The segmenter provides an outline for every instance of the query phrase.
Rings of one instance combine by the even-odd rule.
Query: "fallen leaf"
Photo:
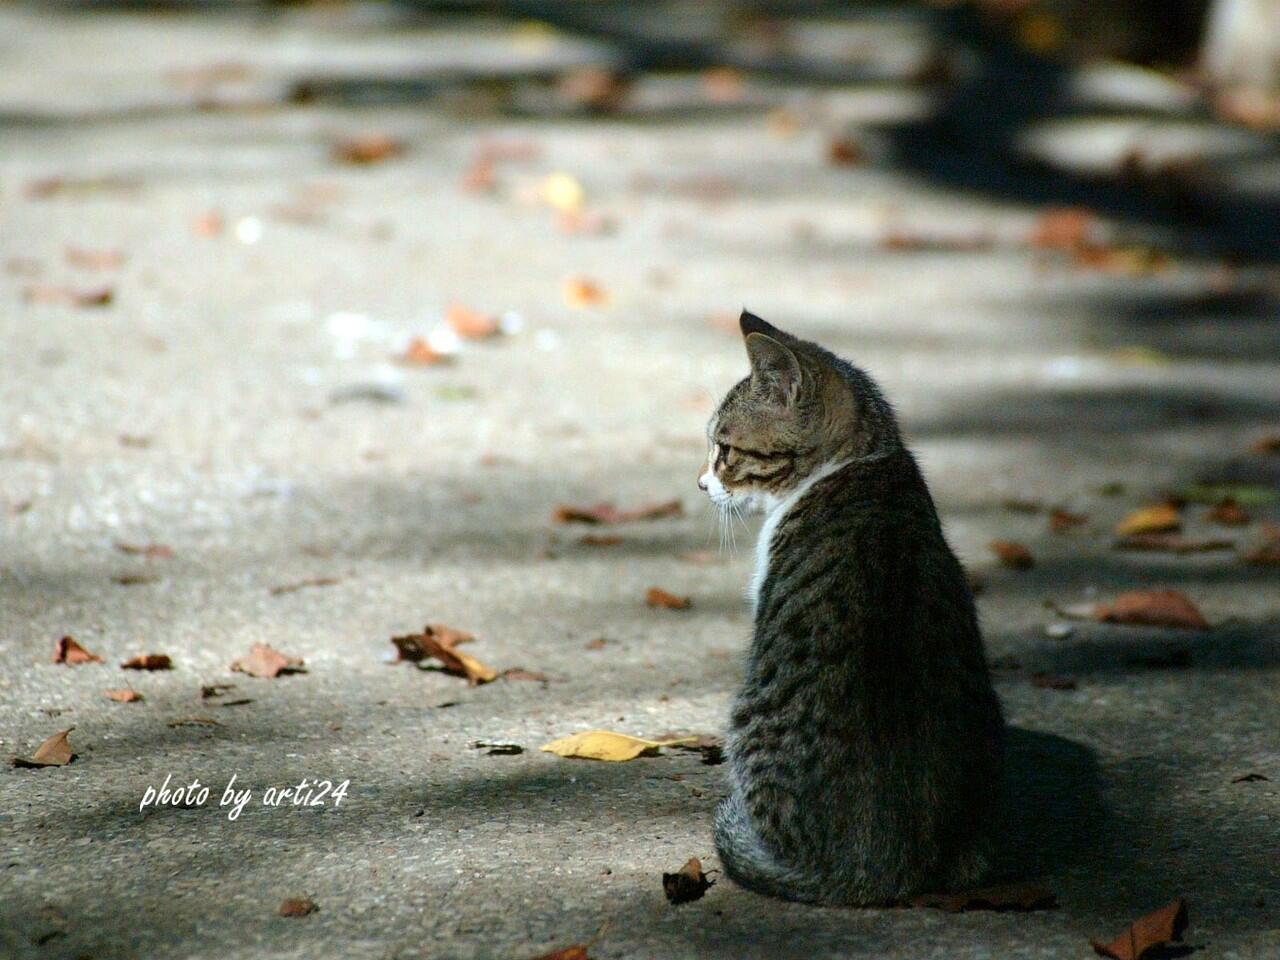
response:
[[[396,646],[400,659],[417,663],[430,656],[443,664],[444,672],[465,677],[470,685],[474,686],[492,681],[499,675],[495,670],[456,648],[459,644],[470,642],[475,639],[473,635],[439,624],[429,624],[418,634],[393,637],[391,642]]]
[[[28,286],[25,291],[25,298],[28,303],[43,305],[78,307],[96,307],[110,305],[115,297],[112,287],[82,288],[75,288],[63,286],[39,284]]]
[[[1233,526],[1239,526],[1248,524],[1252,518],[1233,500],[1228,498],[1211,509],[1206,515],[1206,520],[1220,525]]]
[[[1196,539],[1188,538],[1176,533],[1143,533],[1124,537],[1116,541],[1115,548],[1124,550],[1158,552],[1169,552],[1181,554],[1233,549],[1236,541],[1227,539]]]
[[[1233,783],[1270,781],[1267,776],[1257,773],[1248,773],[1234,778],[1230,781]]]
[[[988,249],[994,245],[994,238],[987,234],[961,235],[953,236],[929,235],[899,230],[887,232],[881,239],[880,244],[883,249],[897,251],[925,251],[962,252]]]
[[[1170,532],[1180,530],[1181,526],[1181,517],[1178,508],[1168,502],[1143,508],[1129,514],[1116,526],[1116,533],[1120,536],[1148,533]]]
[[[66,765],[72,762],[76,756],[69,743],[68,735],[76,728],[72,727],[53,735],[41,743],[30,758],[20,757],[12,757],[12,766],[26,768],[35,768]]]
[[[657,739],[661,741],[670,742],[672,747],[683,751],[696,752],[701,755],[701,762],[705,765],[718,765],[725,760],[723,738],[714,735],[704,734],[692,734],[673,732],[661,734]]]
[[[118,269],[124,262],[124,256],[121,251],[110,249],[89,249],[72,246],[68,246],[64,252],[67,263],[73,267],[92,270],[109,270]]]
[[[1034,558],[1027,547],[1017,542],[1005,540],[995,540],[990,543],[989,547],[1003,565],[1014,570],[1028,570],[1034,567]]]
[[[671,500],[657,503],[646,504],[631,510],[618,510],[610,503],[599,503],[591,506],[581,507],[562,505],[557,507],[553,514],[553,521],[557,523],[579,523],[609,525],[645,520],[682,516],[682,505],[680,500]]]
[[[266,644],[254,644],[248,655],[233,662],[230,667],[232,671],[244,673],[258,678],[274,678],[285,673],[305,672],[304,659],[286,655]]]
[[[1178,897],[1166,906],[1135,921],[1111,943],[1105,944],[1095,940],[1090,941],[1093,948],[1099,955],[1117,960],[1139,960],[1153,950],[1181,940],[1188,923],[1188,914],[1185,898]]]
[[[605,649],[609,641],[603,637],[599,637],[587,642],[584,646],[584,649],[593,651]]]
[[[1071,252],[1091,241],[1097,235],[1098,217],[1090,209],[1078,208],[1053,208],[1042,213],[1035,222],[1029,236],[1029,243],[1036,248]]]
[[[331,586],[340,583],[339,578],[329,577],[314,577],[305,579],[289,584],[279,585],[271,587],[269,591],[271,595],[280,595],[295,592],[306,588]]]
[[[498,317],[473,310],[461,304],[455,303],[446,308],[445,321],[459,336],[468,339],[487,339],[502,333]]]
[[[708,880],[704,874],[700,860],[694,856],[688,860],[680,870],[674,873],[664,873],[662,877],[663,890],[669,902],[674,905],[695,901],[702,898],[715,881]]]
[[[404,143],[385,134],[373,133],[340,139],[331,147],[331,157],[336,162],[353,165],[368,165],[381,162],[401,155],[407,150]]]
[[[1093,617],[1100,622],[1206,630],[1211,626],[1192,602],[1183,593],[1172,590],[1153,590],[1149,591],[1131,591],[1119,595],[1112,602],[1099,604],[1093,610]]]
[[[450,362],[452,358],[447,354],[442,353],[433,348],[425,338],[416,336],[411,338],[404,351],[397,359],[399,363],[409,366],[431,366],[444,364]]]
[[[105,696],[115,701],[123,703],[140,702],[143,700],[143,695],[135,690],[129,689],[110,689],[103,692]]]
[[[562,284],[562,296],[567,306],[577,309],[585,309],[591,307],[604,305],[608,302],[609,296],[596,282],[584,277],[572,277],[565,280]]]
[[[595,730],[580,733],[555,740],[542,746],[539,750],[567,758],[590,759],[613,762],[629,761],[645,755],[654,756],[660,747],[677,745],[683,741],[651,741],[609,731]]]
[[[1057,906],[1055,893],[1042,886],[1034,884],[1010,884],[957,893],[925,894],[911,898],[909,902],[914,907],[934,908],[953,913],[977,910],[1006,911],[1028,911],[1053,908]]]
[[[532,959],[535,960],[590,960],[587,950],[587,946],[581,945],[573,945]]]
[[[102,658],[86,650],[72,636],[64,636],[57,641],[52,662],[56,664],[78,665],[88,663],[100,663],[104,662]]]
[[[1041,672],[1032,673],[1029,679],[1031,684],[1035,687],[1043,689],[1062,690],[1073,690],[1077,688],[1077,680],[1072,677]]]
[[[827,150],[827,158],[829,163],[838,166],[858,166],[866,161],[865,149],[858,141],[848,137],[836,137],[829,142]]]
[[[650,587],[646,593],[645,599],[648,606],[655,608],[671,609],[675,610],[688,609],[691,605],[691,598],[686,596],[680,596],[673,594],[658,587]]]
[[[524,747],[516,743],[506,742],[489,742],[476,740],[470,745],[474,749],[484,749],[488,755],[518,755],[524,752]]]
[[[318,911],[318,907],[313,900],[305,898],[285,899],[278,908],[278,912],[281,917],[302,917]]]
[[[1260,438],[1253,443],[1250,448],[1252,452],[1263,454],[1275,454],[1280,453],[1280,433],[1265,436]]]
[[[209,685],[202,685],[200,695],[202,699],[207,699],[219,697],[236,687],[230,683],[217,683]]]
[[[599,547],[606,547],[615,546],[623,542],[623,537],[616,535],[608,535],[586,534],[579,538],[578,542],[584,546]]]
[[[122,669],[129,669],[150,671],[167,670],[172,669],[171,659],[168,655],[160,654],[146,654],[133,657],[120,664]]]
[[[1049,529],[1056,534],[1063,533],[1077,526],[1085,524],[1088,520],[1087,516],[1070,512],[1063,509],[1053,509],[1049,515]]]
[[[122,542],[116,542],[115,548],[125,554],[143,557],[148,560],[165,559],[171,559],[175,556],[172,548],[162,544],[133,544]]]

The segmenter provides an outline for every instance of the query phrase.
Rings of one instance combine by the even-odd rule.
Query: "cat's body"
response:
[[[712,456],[700,482],[720,504],[749,497],[766,510],[753,586],[754,633],[743,686],[735,700],[729,731],[730,793],[716,814],[716,847],[728,875],[752,890],[788,899],[835,904],[882,904],[917,892],[965,888],[980,880],[1001,762],[1003,724],[988,674],[972,598],[960,565],[947,545],[923,476],[900,440],[891,411],[869,379],[846,362],[743,314],[754,373],[731,391],[711,424]]]

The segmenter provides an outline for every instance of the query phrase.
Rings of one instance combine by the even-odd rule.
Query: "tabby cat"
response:
[[[982,875],[1003,753],[1003,722],[986,664],[973,601],[962,568],[945,541],[932,499],[915,460],[903,443],[891,408],[868,375],[817,345],[797,339],[745,311],[739,319],[752,372],[730,390],[709,423],[710,454],[698,484],[721,509],[758,508],[765,514],[749,596],[754,610],[754,631],[743,685],[734,702],[726,745],[730,766],[730,793],[717,810],[714,841],[727,875],[752,890],[790,900],[845,905],[885,904],[919,892],[970,888]]]

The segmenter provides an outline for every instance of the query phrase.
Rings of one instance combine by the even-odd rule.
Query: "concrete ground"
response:
[[[1189,942],[1210,958],[1280,956],[1280,595],[1276,568],[1245,566],[1232,550],[1183,555],[1115,551],[1111,529],[1127,512],[1195,482],[1236,482],[1264,501],[1280,484],[1280,459],[1249,447],[1280,428],[1280,275],[1268,255],[1229,264],[1211,229],[1119,213],[1101,219],[1119,243],[1172,252],[1153,268],[1089,269],[1026,242],[1056,185],[1140,148],[1199,163],[1209,191],[1254,212],[1276,209],[1275,141],[1209,121],[1178,89],[1120,71],[1095,73],[1069,115],[1022,138],[1052,172],[1033,198],[997,176],[966,186],[897,151],[934,102],[916,78],[932,47],[925,25],[906,17],[794,24],[806,69],[711,75],[640,73],[619,113],[601,117],[566,111],[552,80],[568,68],[617,58],[613,44],[515,20],[412,16],[389,7],[321,6],[277,15],[52,12],[10,5],[0,20],[0,753],[22,755],[67,726],[78,757],[69,767],[0,770],[0,953],[7,957],[326,958],[526,958],[588,940],[592,958],[1073,957],[1179,894],[1190,902]],[[712,399],[744,372],[742,347],[723,322],[744,306],[865,366],[893,397],[935,492],[951,543],[986,586],[978,601],[1013,737],[1003,872],[1051,887],[1059,909],[1029,914],[817,909],[765,900],[723,881],[689,906],[667,905],[660,878],[694,856],[716,869],[709,827],[725,769],[678,750],[620,765],[557,759],[539,745],[590,727],[641,735],[721,732],[750,628],[743,601],[752,532],[738,529],[738,552],[718,554],[713,517],[693,485]],[[1214,626],[1203,633],[1085,623],[1054,639],[1052,609],[1155,586],[1184,590]],[[392,638],[431,622],[471,631],[482,662],[546,674],[481,685],[387,661]],[[413,336],[432,336],[451,302],[506,317],[510,335],[460,346],[451,364],[416,368],[394,362]],[[676,497],[684,515],[616,527],[618,544],[592,547],[551,517],[557,505],[612,501],[624,508]],[[341,806],[264,807],[262,793],[307,778],[351,781]],[[306,673],[265,680],[228,670],[256,642],[306,659]],[[397,138],[404,154],[366,167],[333,162],[334,140],[372,132]],[[146,790],[170,777],[211,787],[205,807],[138,810]],[[585,219],[567,232],[539,192],[559,172],[584,189]],[[1229,536],[1244,550],[1280,505],[1263,501],[1245,528],[1211,528],[1198,504],[1185,510],[1188,536]],[[1089,520],[1065,535],[1008,499],[1068,507]],[[1032,571],[1002,569],[986,546],[997,537],[1024,542],[1037,559]],[[58,637],[70,634],[107,662],[71,667],[49,662]],[[462,189],[479,152],[503,143],[489,192]],[[234,822],[216,804],[231,776],[254,797]],[[830,164],[828,142],[848,132],[865,152],[864,163]],[[608,299],[582,308],[564,299],[568,279],[591,279]],[[142,652],[171,655],[172,671],[133,674],[117,664]],[[647,608],[649,586],[693,597],[686,612]],[[120,251],[123,263],[91,270],[67,248]],[[109,305],[47,302],[106,286]],[[319,912],[283,919],[278,905],[308,896]],[[1033,686],[1036,671],[1075,678],[1070,691]],[[524,753],[491,756],[473,741],[514,741]],[[130,685],[146,699],[116,704],[103,691]],[[822,75],[853,55],[865,77]],[[202,684],[235,688],[202,701]]]

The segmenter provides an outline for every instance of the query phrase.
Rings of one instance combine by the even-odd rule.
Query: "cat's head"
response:
[[[731,388],[707,424],[708,456],[699,472],[698,485],[718,506],[767,507],[769,503],[783,497],[825,464],[867,453],[879,446],[898,442],[892,413],[873,382],[863,373],[817,345],[797,339],[744,310],[739,320],[750,364],[750,374]]]

